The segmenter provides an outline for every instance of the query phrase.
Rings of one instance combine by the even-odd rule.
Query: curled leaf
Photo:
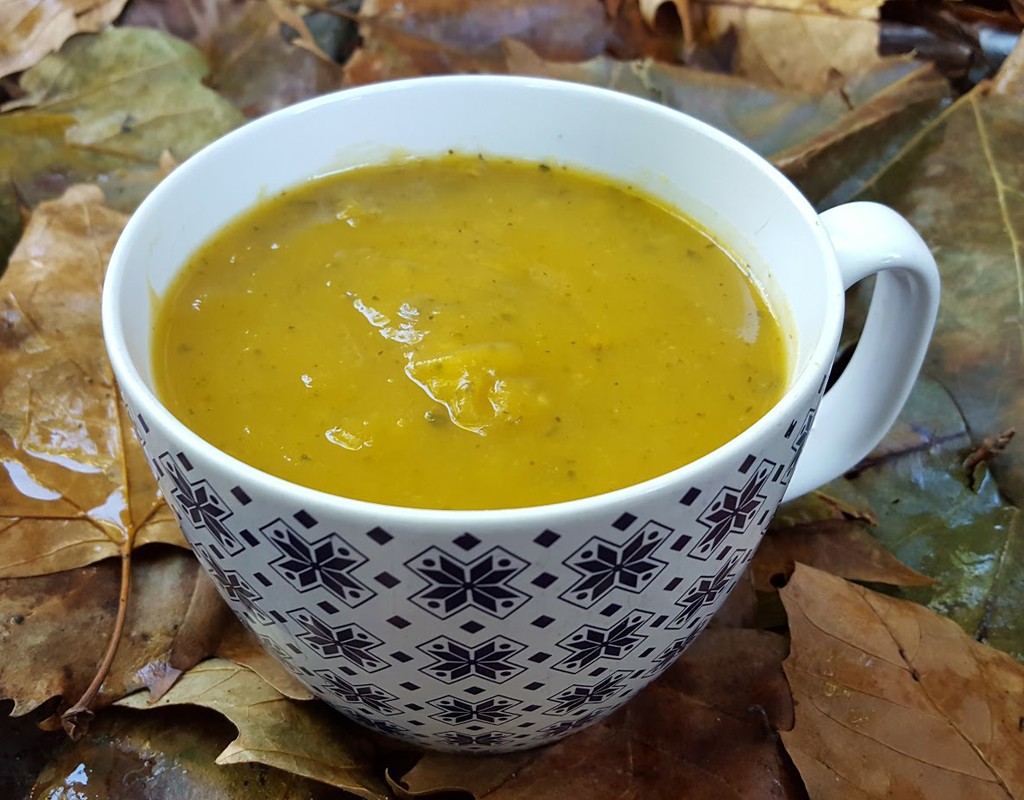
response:
[[[297,702],[284,696],[249,669],[222,659],[212,659],[201,663],[182,676],[176,685],[152,704],[146,691],[119,700],[117,706],[142,709],[182,705],[197,705],[217,711],[233,723],[238,730],[238,737],[217,756],[217,764],[260,763],[339,787],[367,800],[377,800],[388,797],[386,785],[373,768],[365,733],[322,704]]]

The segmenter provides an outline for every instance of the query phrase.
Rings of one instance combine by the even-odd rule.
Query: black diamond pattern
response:
[[[642,635],[637,632],[654,614],[644,611],[637,611],[626,615],[610,627],[606,629],[588,625],[583,626],[559,642],[558,646],[571,653],[553,667],[559,671],[575,673],[583,670],[602,658],[620,660],[645,640],[646,636]]]
[[[397,697],[372,684],[358,685],[352,684],[342,679],[330,670],[320,670],[315,673],[324,679],[325,687],[328,691],[340,700],[348,704],[362,707],[382,715],[388,716],[400,713],[399,709],[394,708],[391,704]]]
[[[333,628],[306,609],[296,609],[288,612],[289,617],[301,627],[302,631],[298,633],[298,638],[312,650],[325,658],[343,658],[366,672],[378,672],[389,665],[369,651],[381,645],[382,641],[355,624],[348,624],[337,628]]]
[[[271,566],[300,593],[319,587],[326,589],[348,606],[356,607],[373,597],[375,593],[350,574],[368,560],[336,533],[331,533],[312,543],[307,541],[283,520],[279,519],[259,529],[282,554],[271,562]]]
[[[271,619],[258,604],[264,597],[235,571],[224,569],[208,548],[199,543],[192,548],[196,554],[208,568],[214,579],[228,599],[250,623],[264,625],[271,623]]]
[[[420,650],[434,659],[434,663],[419,670],[445,683],[454,683],[470,677],[478,677],[490,682],[500,684],[523,672],[524,668],[510,660],[524,649],[524,645],[504,637],[494,637],[480,645],[469,646],[443,636],[419,646]]]
[[[580,712],[587,707],[604,703],[625,690],[624,679],[630,674],[625,671],[618,671],[604,678],[596,684],[592,685],[575,684],[549,698],[555,705],[543,713],[547,715],[556,715],[560,716]]]
[[[770,476],[775,463],[764,459],[741,488],[723,487],[717,494],[715,498],[701,513],[697,519],[707,530],[692,548],[688,555],[699,560],[707,560],[716,552],[730,534],[743,532],[762,508],[766,497],[761,493]]]
[[[449,695],[428,702],[433,707],[439,709],[439,713],[434,714],[429,717],[451,725],[463,725],[475,721],[493,725],[503,724],[522,716],[508,710],[520,704],[515,699],[497,695],[475,702]]]
[[[436,547],[432,547],[405,564],[429,584],[412,597],[411,601],[432,615],[445,619],[467,608],[475,608],[497,618],[505,618],[528,600],[530,596],[509,586],[508,582],[526,568],[527,562],[497,546],[470,562],[466,563]]]
[[[665,540],[672,533],[671,529],[652,520],[648,522],[624,543],[618,544],[599,537],[593,537],[563,563],[581,576],[572,586],[560,595],[563,600],[580,607],[589,608],[615,588],[632,593],[640,592],[665,568],[666,562],[653,558],[652,554]]]
[[[243,550],[244,546],[224,524],[224,520],[232,516],[231,510],[204,478],[190,483],[181,468],[177,459],[166,451],[157,458],[158,470],[167,475],[174,485],[169,498],[182,521],[198,529],[208,530],[229,555],[235,555]]]
[[[712,606],[728,591],[731,581],[736,575],[745,551],[736,551],[725,561],[714,576],[700,578],[676,601],[676,605],[682,606],[682,610],[668,626],[670,628],[678,628],[683,626],[692,627],[702,620],[701,612],[705,607]]]

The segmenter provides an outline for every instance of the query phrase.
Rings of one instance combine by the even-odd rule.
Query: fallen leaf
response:
[[[0,1],[0,77],[23,71],[36,63],[44,56],[56,50],[68,39],[78,33],[97,31],[118,17],[125,4],[125,0],[6,0]]]
[[[916,137],[951,101],[951,90],[947,81],[932,65],[906,62],[908,69],[893,80],[890,76],[899,68],[880,68],[853,76],[846,83],[842,91],[854,104],[854,108],[826,130],[773,156],[773,163],[791,179],[820,211],[852,199],[883,163],[888,162]]]
[[[118,562],[107,562],[38,577],[0,579],[0,646],[4,655],[0,662],[0,697],[14,700],[14,716],[29,714],[51,698],[62,697],[64,709],[82,694],[93,675],[107,645],[107,637],[117,610],[120,579]],[[199,571],[197,560],[186,552],[162,548],[139,555],[134,565],[134,589],[128,603],[125,634],[96,700],[97,709],[110,704],[129,693],[148,686],[158,678],[188,604],[190,591]]]
[[[203,48],[210,66],[208,85],[250,117],[259,116],[341,87],[342,68],[324,55],[319,55],[288,42],[282,36],[281,23],[271,6],[261,2],[238,6],[238,11],[218,26]]]
[[[31,797],[74,800],[138,800],[145,798],[164,800],[234,800],[243,797],[252,800],[344,800],[350,796],[322,784],[257,764],[238,764],[225,767],[214,764],[216,755],[233,736],[232,726],[214,712],[191,708],[163,710],[143,714],[126,710],[112,710],[96,721],[87,738],[76,742],[68,742],[40,769]]]
[[[815,92],[822,91],[843,78],[878,64],[879,27],[878,16],[879,0],[854,0],[824,3],[793,0],[789,2],[733,0],[727,3],[710,2],[690,5],[699,9],[694,37],[701,43],[716,42],[727,36],[734,36],[732,73],[766,84]]]
[[[547,748],[523,754],[459,757],[433,753],[425,755],[400,781],[412,797],[454,787],[470,792],[479,799],[601,797],[685,797],[689,800],[743,798],[795,798],[806,797],[779,745],[774,726],[787,727],[793,716],[788,690],[780,665],[788,649],[787,639],[775,633],[741,629],[708,628],[669,671],[617,713]]]
[[[821,196],[849,196],[856,188],[856,177],[876,167],[883,156],[913,135],[924,121],[939,111],[949,95],[948,84],[930,68],[901,58],[885,60],[850,77],[842,84],[820,93],[766,87],[745,79],[647,60],[627,62],[601,57],[580,63],[546,61],[520,42],[505,42],[505,65],[509,73],[555,78],[605,87],[653,100],[696,117],[737,138],[784,169],[793,178]]]
[[[773,528],[762,540],[750,565],[754,587],[757,591],[770,592],[785,584],[798,562],[850,580],[881,583],[899,586],[919,586],[934,583],[931,579],[901,563],[859,522],[845,519],[824,520],[806,522],[785,528]]]
[[[950,391],[976,441],[1018,425],[1024,414],[1024,310],[1021,299],[1021,276],[1024,263],[1024,173],[1018,168],[1024,143],[1024,94],[998,95],[981,85],[957,101],[867,183],[861,197],[887,203],[906,216],[933,249],[945,284],[937,324],[925,369]],[[1024,501],[1024,447],[1010,447],[992,466],[1002,491],[1018,506]]]
[[[562,61],[578,61],[607,53],[622,59],[643,56],[656,56],[666,60],[673,58],[679,46],[678,37],[666,38],[650,30],[643,22],[634,2],[624,2],[610,10],[598,0],[499,0],[483,4],[467,0],[418,0],[414,3],[397,0],[364,0],[360,12],[360,30],[368,46],[388,28],[445,48],[483,59],[500,59],[503,40],[519,40],[545,58]]]
[[[856,471],[824,487],[828,494],[856,507],[871,506],[876,512],[878,525],[872,533],[899,561],[935,579],[929,586],[906,586],[892,589],[897,596],[912,600],[956,621],[969,634],[1024,660],[1024,541],[1024,521],[1018,508],[1007,503],[987,466],[979,466],[971,489],[961,466],[965,456],[975,449],[965,423],[951,395],[936,380],[920,379],[893,429]]]
[[[334,63],[330,55],[323,51],[307,25],[303,15],[296,10],[287,0],[267,0],[267,5],[279,21],[289,26],[297,35],[294,44],[298,47],[312,54],[326,63],[333,65]]]
[[[181,705],[196,705],[216,711],[233,723],[239,735],[216,758],[218,764],[260,763],[332,785],[369,800],[388,797],[387,786],[373,768],[367,733],[321,703],[297,702],[284,696],[253,672],[223,659],[211,659],[201,663],[183,675],[175,686],[151,705],[148,692],[140,692],[117,701],[119,707],[147,709]]]
[[[1024,39],[1021,39],[1003,64],[993,83],[993,94],[1021,98],[1024,94]],[[1020,6],[1024,12],[1024,2]]]
[[[60,52],[45,58],[21,77],[21,86],[28,94],[0,116],[0,248],[0,265],[5,264],[22,226],[17,211],[18,201],[33,205],[56,196],[76,182],[101,183],[110,203],[120,210],[130,212],[165,174],[160,161],[165,153],[178,162],[243,121],[240,112],[201,83],[208,70],[200,54],[192,46],[152,29],[109,29],[98,35],[75,37]]]
[[[1019,722],[1024,716],[1024,667],[1006,655],[972,640],[956,624],[912,603],[890,598],[801,565],[781,594],[789,616],[792,647],[784,666],[793,694],[796,714],[794,730],[780,734],[813,798],[920,798],[957,800],[968,798],[1024,798],[1024,733]]]
[[[105,206],[102,193],[97,187],[79,186],[70,188],[59,200],[43,203],[36,210],[0,284],[0,457],[4,469],[0,476],[0,577],[39,575],[84,565],[120,554],[128,547],[155,542],[186,545],[162,498],[119,399],[102,342],[100,323],[100,290],[109,254],[127,218]]]

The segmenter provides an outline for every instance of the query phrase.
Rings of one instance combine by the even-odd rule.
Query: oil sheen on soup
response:
[[[684,215],[633,189],[565,167],[462,155],[349,170],[309,182],[258,205],[217,233],[196,252],[158,307],[152,359],[158,395],[178,418],[212,444],[257,468],[298,484],[351,498],[418,508],[479,509],[540,505],[594,495],[649,479],[707,454],[759,419],[782,395],[787,369],[784,333],[755,282],[722,245]]]

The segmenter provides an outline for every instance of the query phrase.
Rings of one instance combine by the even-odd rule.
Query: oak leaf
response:
[[[364,732],[320,703],[295,701],[284,696],[253,672],[226,660],[216,658],[202,662],[183,675],[173,688],[152,704],[148,692],[140,692],[118,701],[118,707],[147,709],[181,705],[197,705],[217,711],[233,723],[238,730],[238,737],[217,756],[217,764],[260,763],[336,786],[368,800],[388,797],[386,785],[373,768],[368,738]]]
[[[799,566],[781,593],[788,615],[793,647],[784,665],[795,703],[795,727],[780,735],[814,798],[921,798],[958,800],[965,797],[1007,800],[1024,797],[1024,733],[1019,722],[1024,716],[1024,667],[1005,654],[974,641],[954,623],[914,603],[890,598],[805,566]]]

